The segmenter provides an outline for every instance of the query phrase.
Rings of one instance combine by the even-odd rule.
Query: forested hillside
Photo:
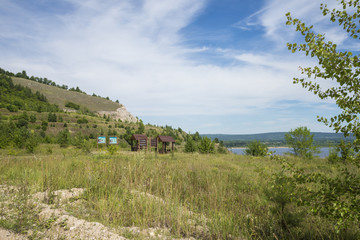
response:
[[[0,74],[0,108],[7,108],[11,112],[15,112],[18,110],[34,111],[41,112],[55,112],[59,111],[58,106],[54,104],[50,104],[45,96],[38,91],[34,93],[29,88],[19,85],[15,85],[10,77],[4,74]]]

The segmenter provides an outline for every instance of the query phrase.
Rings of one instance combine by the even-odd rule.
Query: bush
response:
[[[88,120],[84,117],[77,120],[78,125],[79,124],[84,124],[88,123]]]
[[[329,149],[328,162],[332,164],[333,164],[338,162],[339,160],[339,155],[338,157],[339,152],[337,148],[331,148]]]
[[[85,153],[90,153],[91,151],[92,145],[90,141],[85,139],[84,138],[81,144],[81,150]]]
[[[48,122],[57,122],[57,117],[55,113],[49,112],[48,115]]]
[[[31,133],[29,137],[26,141],[24,145],[25,145],[26,150],[30,153],[34,153],[35,148],[39,145],[38,139],[37,138],[34,133]]]
[[[343,140],[341,140],[341,141],[337,148],[337,151],[340,152],[340,159],[345,163],[346,161],[354,156],[354,150],[352,148],[352,144],[350,142],[346,142]]]
[[[64,129],[66,130],[61,131],[58,136],[58,145],[59,143],[61,148],[62,147],[64,148],[69,146],[70,140],[70,134],[68,130],[69,129]]]
[[[65,107],[74,108],[72,109],[79,110],[80,109],[80,105],[76,104],[72,102],[66,102],[65,105]]]
[[[224,154],[228,152],[228,151],[226,147],[224,147],[223,141],[220,141],[217,151],[219,152],[217,153]]]
[[[30,116],[30,121],[31,123],[35,123],[37,119],[35,115],[33,114],[31,115]]]
[[[42,121],[41,128],[43,131],[46,131],[48,126],[48,122],[46,121]]]
[[[185,147],[185,152],[195,152],[197,151],[197,147],[195,142],[191,139],[193,138],[189,138],[186,142]]]
[[[117,150],[117,146],[113,145],[109,145],[107,148],[107,150],[110,155],[114,155]]]
[[[247,148],[245,149],[245,153],[246,155],[257,156],[266,156],[268,152],[268,148],[265,144],[260,142],[256,140],[254,140],[247,144]]]
[[[10,112],[17,112],[18,110],[18,108],[14,105],[7,105],[6,109],[7,108]]]
[[[212,142],[210,138],[206,137],[203,137],[201,140],[199,145],[198,148],[201,154],[202,153],[215,153],[215,149],[214,142]]]

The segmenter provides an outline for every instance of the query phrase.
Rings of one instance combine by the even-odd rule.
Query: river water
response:
[[[274,154],[279,155],[284,155],[288,153],[292,153],[292,148],[283,147],[277,148],[273,148],[269,147],[268,150],[273,152]],[[323,148],[319,148],[320,152],[320,153],[314,155],[319,157],[324,158],[328,156],[329,154],[329,147],[321,147]],[[244,153],[245,148],[230,148],[228,149],[237,154],[244,155],[245,155],[245,151]]]

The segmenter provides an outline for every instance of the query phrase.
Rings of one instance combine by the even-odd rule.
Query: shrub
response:
[[[10,112],[17,112],[18,111],[18,107],[17,107],[14,105],[7,105],[6,109],[7,108]]]
[[[217,151],[219,152],[217,153],[224,154],[228,152],[228,151],[226,147],[224,147],[223,141],[220,141]]]
[[[84,122],[84,124],[88,123],[88,120],[84,117],[77,120],[78,125],[79,124],[83,124]]]
[[[35,115],[33,114],[31,115],[30,116],[30,121],[31,123],[35,123],[37,119]]]
[[[333,164],[338,162],[339,160],[339,155],[338,157],[339,152],[337,148],[331,148],[329,149],[328,162],[332,164]]]
[[[114,155],[117,150],[117,147],[114,145],[109,145],[107,148],[107,150],[110,155]]]
[[[57,122],[57,117],[55,113],[49,112],[48,115],[48,122]]]
[[[214,141],[213,143],[210,138],[206,137],[203,137],[201,140],[199,145],[198,148],[201,154],[202,153],[215,153]]]
[[[64,129],[66,130],[61,131],[58,136],[58,144],[60,144],[60,147],[68,147],[70,142],[70,134],[68,130],[69,129]]]
[[[72,102],[66,102],[65,105],[65,107],[74,108],[72,109],[79,110],[80,109],[80,105],[76,104]]]
[[[246,155],[257,156],[266,156],[268,152],[268,148],[265,144],[260,142],[256,140],[254,140],[247,144],[247,148],[245,149],[245,153]]]
[[[24,145],[25,145],[26,150],[30,153],[34,153],[35,148],[37,147],[39,143],[37,138],[34,133],[31,133],[29,137],[26,141]]]
[[[196,144],[192,138],[190,138],[186,141],[185,148],[185,152],[195,152],[197,151],[197,147]]]
[[[48,126],[48,122],[46,121],[42,121],[41,128],[43,131],[46,131]]]

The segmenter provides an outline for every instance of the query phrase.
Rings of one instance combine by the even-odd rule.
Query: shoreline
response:
[[[227,149],[245,149],[248,147],[230,147]],[[292,148],[290,147],[285,147],[287,146],[281,147],[270,147],[270,146],[267,148],[274,148],[278,149],[285,148]]]

